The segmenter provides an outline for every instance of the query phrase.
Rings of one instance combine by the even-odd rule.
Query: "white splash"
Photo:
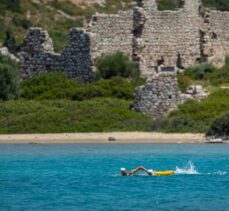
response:
[[[175,174],[189,174],[193,175],[196,174],[200,174],[196,169],[195,165],[194,165],[190,160],[184,168],[180,168],[176,166]]]
[[[212,174],[219,175],[226,175],[228,173],[225,171],[218,171]]]

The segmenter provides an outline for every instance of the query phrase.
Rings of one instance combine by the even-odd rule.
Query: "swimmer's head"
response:
[[[149,174],[149,175],[153,175],[153,170],[151,169],[148,170]]]
[[[127,172],[125,168],[121,168],[120,170],[122,175],[125,176],[127,175]]]

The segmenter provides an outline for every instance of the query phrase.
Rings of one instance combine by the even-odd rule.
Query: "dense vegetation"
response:
[[[223,11],[229,11],[229,1],[227,0],[202,0],[202,2],[204,6]],[[174,10],[178,7],[180,6],[178,0],[157,0],[158,4],[158,9],[161,10]]]
[[[217,138],[219,138],[228,139],[229,137],[229,113],[226,114],[217,118],[211,125],[206,134],[206,136],[210,136],[209,137],[213,136]]]
[[[136,84],[129,81],[123,78],[119,77],[115,77],[111,79],[107,80],[101,80],[97,82],[90,84],[80,84],[73,80],[69,80],[64,73],[53,72],[51,73],[45,73],[41,74],[29,79],[22,83],[22,97],[26,99],[41,100],[52,100],[61,99],[78,100],[80,101],[94,98],[103,97],[108,97],[124,99],[133,99],[133,92],[135,88]]]
[[[229,111],[229,90],[218,90],[213,93],[207,98],[200,102],[195,101],[191,100],[178,107],[179,109],[170,113],[168,117],[160,120],[154,121],[152,130],[158,130],[164,132],[206,132],[208,128],[217,117],[224,114]]]
[[[19,100],[15,101],[8,101],[0,104],[0,133],[50,133],[73,132],[90,132],[113,131],[145,131],[150,130],[151,120],[143,114],[137,113],[129,110],[130,101],[107,98],[103,98],[99,99],[87,100],[81,102],[77,101],[64,100],[40,101]]]
[[[134,75],[134,65],[132,61],[130,61],[129,57],[123,53],[121,52],[117,52],[117,53],[106,55],[103,56],[98,59],[96,64],[98,76],[104,79],[109,79],[113,77],[118,76],[122,77],[127,78]]]
[[[202,0],[203,4],[208,7],[223,11],[229,11],[229,1],[227,0]]]
[[[20,93],[20,87],[19,83],[20,83],[19,73],[19,69],[17,63],[6,56],[0,55],[0,100],[10,100],[18,98]]]
[[[21,12],[21,4],[20,0],[1,0],[0,8],[0,12],[3,13],[7,12],[6,11],[6,10],[10,10],[16,12]]]
[[[157,0],[158,5],[158,9],[161,11],[166,10],[175,10],[177,7],[176,0]]]

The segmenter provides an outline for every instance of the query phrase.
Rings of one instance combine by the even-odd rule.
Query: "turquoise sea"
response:
[[[76,144],[41,145],[0,145],[0,210],[96,210],[144,210],[199,211],[224,211],[229,210],[229,145],[225,145],[153,144]],[[141,173],[135,176],[129,177],[120,176],[119,168],[124,167],[131,169],[140,165],[155,170],[163,170],[172,169],[176,170],[176,175],[168,177],[160,177],[148,176]]]

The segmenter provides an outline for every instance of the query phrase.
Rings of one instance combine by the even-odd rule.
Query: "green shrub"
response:
[[[208,7],[214,8],[218,10],[225,11],[229,11],[229,1],[225,0],[202,0],[203,4]]]
[[[10,52],[13,53],[17,52],[18,48],[14,34],[12,33],[10,29],[7,29],[5,33],[5,39],[3,45],[7,47]]]
[[[178,83],[179,88],[181,92],[185,92],[187,90],[188,86],[192,84],[192,80],[191,77],[188,76],[182,73],[178,73],[177,75]]]
[[[194,133],[202,129],[201,127],[200,129],[200,123],[199,125],[197,121],[196,123],[192,118],[184,116],[185,117],[180,116],[182,117],[167,118],[169,119],[165,118],[158,120],[154,121],[152,125],[152,130],[155,131],[167,132],[174,133],[182,133],[189,132]]]
[[[207,76],[209,77],[205,78],[213,85],[216,86],[229,83],[229,64],[227,64],[222,67],[223,68],[217,69]]]
[[[212,64],[208,63],[202,63],[197,65],[196,65],[185,70],[184,75],[188,76],[193,79],[198,80],[202,80],[210,73],[212,73],[215,68]]]
[[[51,72],[49,73],[42,73],[34,77],[23,82],[22,87],[22,97],[28,99],[34,99],[38,100],[47,99],[71,99],[75,89],[77,86],[76,82],[72,80],[69,80],[65,74],[63,73],[55,72]]]
[[[109,80],[102,80],[95,83],[89,84],[78,84],[74,81],[67,78],[65,74],[57,72],[52,72],[48,73],[43,73],[33,77],[33,78],[25,80],[22,84],[22,97],[28,99],[42,100],[45,99],[69,99],[83,101],[81,100],[86,100],[94,98],[103,97],[108,97],[126,99],[132,99],[133,97],[134,86],[127,80],[123,78],[119,77],[115,77]]]
[[[225,57],[225,65],[229,65],[229,55],[228,55],[226,56]]]
[[[134,66],[132,62],[129,58],[128,56],[121,52],[115,52],[117,53],[102,56],[98,59],[96,64],[97,70],[103,79],[109,79],[115,76],[119,76],[127,78],[134,74]]]
[[[1,0],[0,7],[0,12],[3,13],[6,11],[4,10],[10,10],[14,12],[21,12],[21,4],[20,0]]]
[[[20,94],[20,85],[19,68],[16,62],[7,56],[0,55],[0,99],[3,100],[10,100],[18,98]]]
[[[216,118],[207,131],[206,136],[211,137],[209,136],[214,136],[218,138],[224,138],[228,139],[229,137],[229,113],[228,113],[224,115],[217,118]]]
[[[132,99],[133,97],[134,86],[128,81],[126,79],[119,77],[114,77],[114,78],[107,80],[103,80],[99,81],[94,84],[88,84],[80,85],[75,91],[73,95],[73,100],[85,100],[93,98],[102,97],[107,97],[125,99]]]
[[[123,78],[119,77],[115,77],[109,80],[102,80],[96,83],[96,85],[103,89],[109,97],[114,97],[124,99],[132,99],[133,97],[134,88],[135,88],[130,82]]]
[[[190,100],[181,105],[180,105],[178,109],[172,112],[164,119],[160,120],[156,120],[153,124],[152,129],[157,131],[166,132],[206,132],[210,125],[211,125],[215,118],[226,113],[228,113],[229,109],[229,90],[220,90],[215,92],[210,95],[205,99],[199,102],[192,100]]]
[[[75,90],[72,97],[72,100],[77,100],[79,101],[86,100],[94,98],[103,97],[108,96],[108,95],[105,90],[98,86],[93,84],[84,84],[86,85],[82,85],[76,89]]]
[[[157,0],[158,6],[158,10],[162,11],[165,10],[175,10],[176,8],[176,1],[174,0]]]
[[[19,21],[18,26],[20,26],[25,29],[27,30],[28,29],[32,26],[32,24],[29,20],[25,19],[23,19]]]

